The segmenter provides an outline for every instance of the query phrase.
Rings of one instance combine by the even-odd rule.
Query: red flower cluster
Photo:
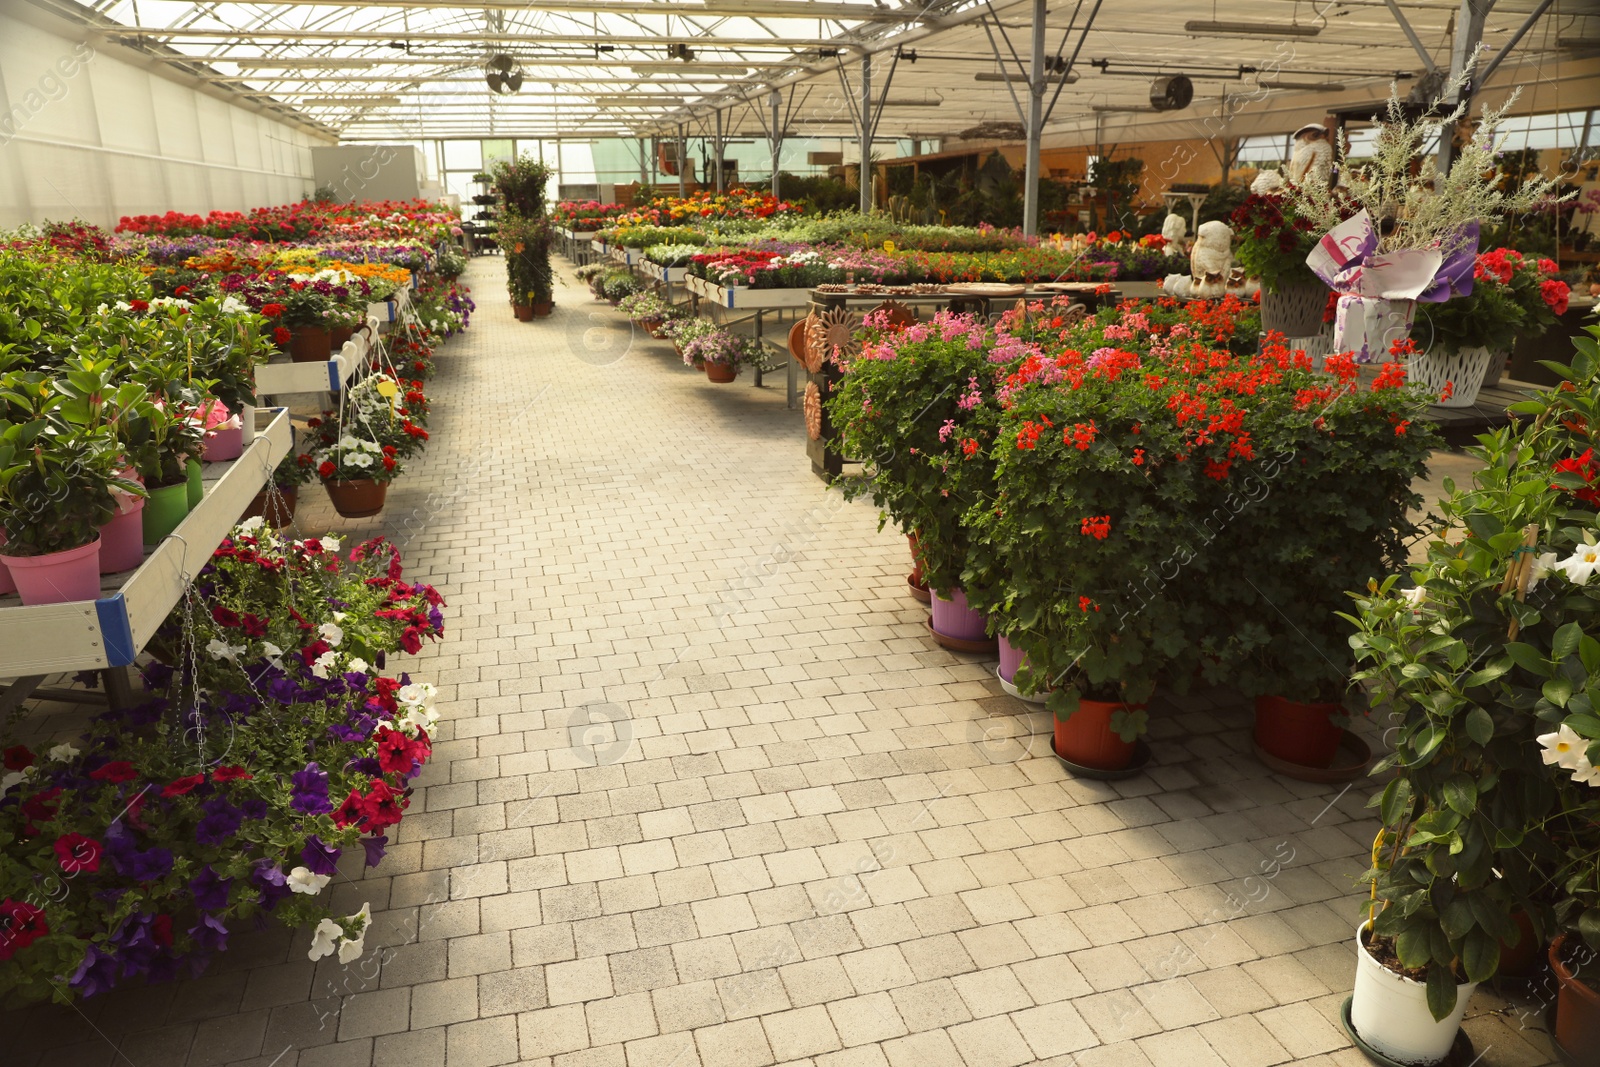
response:
[[[59,865],[64,873],[75,874],[82,872],[94,873],[98,871],[103,848],[99,842],[80,833],[67,833],[56,840],[53,847]]]
[[[362,794],[353,789],[334,812],[332,817],[339,828],[357,824],[370,833],[376,833],[400,821],[405,807],[409,805],[409,798],[395,791],[388,783],[381,779],[371,779],[367,793]]]
[[[1087,424],[1075,423],[1070,430],[1063,429],[1063,443],[1072,445],[1080,451],[1087,451],[1097,436],[1097,429],[1094,419]]]
[[[1596,477],[1594,450],[1590,448],[1580,455],[1558,461],[1553,466],[1554,472],[1576,475],[1585,483],[1587,487],[1573,490],[1575,497],[1593,507],[1600,507],[1600,488],[1592,487]],[[1553,484],[1552,489],[1561,489],[1565,487]]]
[[[37,939],[49,933],[49,926],[42,908],[30,903],[7,898],[0,902],[0,961],[9,960],[17,950],[28,948]]]
[[[1091,536],[1098,540],[1104,540],[1109,535],[1111,528],[1110,515],[1085,517],[1080,522],[1080,534],[1084,536]]]

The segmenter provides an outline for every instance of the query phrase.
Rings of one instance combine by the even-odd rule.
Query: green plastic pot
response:
[[[177,528],[189,512],[188,483],[179,483],[174,485],[151,489],[142,516],[144,545],[155,545]]]
[[[203,497],[204,491],[202,480],[202,468],[200,463],[193,459],[189,459],[187,465],[187,506],[189,510],[194,509],[200,502]]]

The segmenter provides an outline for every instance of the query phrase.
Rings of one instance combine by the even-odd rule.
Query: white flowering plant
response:
[[[1401,966],[1425,974],[1436,1018],[1453,1009],[1456,981],[1486,979],[1495,973],[1501,946],[1518,942],[1513,914],[1528,914],[1538,937],[1564,927],[1600,948],[1600,640],[1600,471],[1592,446],[1600,428],[1600,327],[1589,327],[1570,367],[1550,363],[1567,381],[1512,408],[1528,420],[1481,437],[1472,454],[1484,464],[1468,488],[1446,483],[1447,497],[1438,503],[1444,522],[1404,592],[1395,576],[1355,596],[1353,647],[1362,669],[1355,675],[1389,711],[1393,749],[1373,772],[1395,771],[1393,779],[1373,801],[1384,822],[1371,871],[1375,937],[1390,940]]]

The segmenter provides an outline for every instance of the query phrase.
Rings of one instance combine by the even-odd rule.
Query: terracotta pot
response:
[[[97,533],[95,540],[84,546],[36,556],[7,556],[6,563],[24,605],[39,605],[98,599],[100,595],[100,571],[99,560],[102,543]]]
[[[293,362],[326,362],[331,356],[331,340],[329,331],[326,327],[304,325],[291,328],[290,353]]]
[[[704,365],[708,380],[715,383],[731,383],[735,381],[737,376],[737,371],[731,364],[707,361]]]
[[[908,578],[911,585],[925,590],[926,584],[923,573],[922,562],[920,558],[918,536],[914,533],[907,536],[913,564],[913,568]]]
[[[1111,729],[1111,719],[1114,712],[1129,706],[1119,702],[1106,702],[1083,699],[1077,710],[1066,720],[1055,718],[1055,751],[1061,757],[1080,766],[1104,770],[1118,770],[1131,765],[1135,754],[1135,744],[1121,740]]]
[[[1558,988],[1554,1039],[1577,1062],[1592,1062],[1586,1058],[1600,1048],[1600,994],[1589,982],[1594,980],[1594,964],[1583,974],[1573,972],[1562,959],[1562,950],[1571,934],[1563,934],[1554,941],[1548,951],[1548,958],[1557,980]]]
[[[342,349],[343,345],[352,339],[355,327],[347,326],[329,327],[330,346],[333,353],[335,354]]]
[[[374,481],[369,478],[349,481],[329,481],[323,483],[337,512],[345,518],[363,518],[378,514],[384,507],[388,483]]]
[[[553,308],[553,302],[540,302],[536,301],[531,305],[532,317],[537,318],[548,317],[552,314]]]
[[[1307,767],[1326,768],[1333,764],[1345,731],[1330,720],[1332,716],[1341,712],[1341,705],[1334,703],[1302,703],[1275,696],[1258,696],[1255,701],[1254,740],[1261,748],[1278,759]]]
[[[527,304],[513,304],[513,308],[516,319],[524,322],[531,321],[533,317],[533,309],[531,305]]]
[[[244,513],[240,516],[241,521],[258,516],[275,528],[280,529],[292,523],[297,503],[298,487],[294,486],[278,487],[278,494],[276,498],[269,498],[266,490],[257,493]]]
[[[1496,976],[1509,977],[1528,977],[1537,963],[1543,945],[1538,942],[1531,920],[1526,912],[1518,911],[1512,917],[1521,936],[1515,945],[1500,941],[1500,960]]]

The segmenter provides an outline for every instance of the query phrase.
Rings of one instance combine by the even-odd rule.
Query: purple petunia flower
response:
[[[203,868],[202,872],[190,881],[189,885],[197,907],[203,911],[217,911],[227,907],[232,878],[220,878],[209,864]]]
[[[383,771],[380,762],[374,757],[363,757],[350,761],[348,767],[360,772],[369,777],[376,778],[382,775]]]
[[[201,950],[218,952],[226,950],[228,930],[221,921],[210,915],[202,915],[198,923],[187,931]]]
[[[231,839],[237,832],[242,821],[242,812],[224,797],[215,797],[205,802],[201,807],[205,814],[196,826],[195,833],[196,840],[203,845],[218,846]]]
[[[112,988],[117,978],[118,964],[112,956],[103,952],[91,943],[88,947],[84,958],[77,970],[69,981],[70,985],[86,997],[92,997]]]
[[[386,854],[387,836],[382,834],[372,837],[362,838],[361,843],[366,851],[365,863],[366,867],[376,867]]]
[[[263,820],[267,818],[269,810],[265,801],[258,797],[252,797],[247,799],[241,804],[240,809],[245,818],[253,820]]]
[[[168,849],[155,847],[142,851],[130,847],[113,854],[113,861],[121,874],[131,880],[143,883],[155,881],[166,876],[173,868],[173,853]]]
[[[301,857],[306,867],[314,874],[332,876],[337,872],[336,863],[342,853],[341,849],[327,845],[316,835],[310,835],[301,853]]]
[[[259,903],[266,910],[271,911],[279,901],[291,895],[292,891],[288,888],[285,876],[280,868],[270,860],[264,859],[257,861],[251,875],[251,881],[259,890]]]
[[[291,777],[293,791],[290,802],[291,808],[308,815],[329,814],[334,809],[328,797],[329,777],[316,762],[312,761],[302,770],[294,773]]]

